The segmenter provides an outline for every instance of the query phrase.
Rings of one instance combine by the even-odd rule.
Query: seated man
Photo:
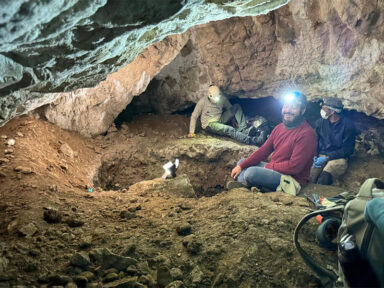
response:
[[[295,182],[295,196],[299,191],[301,186],[306,184],[309,178],[313,157],[316,153],[317,143],[316,133],[305,120],[303,115],[306,109],[306,96],[298,92],[295,92],[285,99],[282,111],[283,122],[276,126],[267,140],[259,149],[251,154],[248,158],[240,160],[237,165],[232,171],[231,176],[238,181],[231,181],[227,183],[227,188],[231,189],[242,186],[264,188],[273,191],[281,184],[281,180],[289,178]],[[270,162],[268,163],[263,162],[273,152],[274,152]]]
[[[334,179],[336,179],[343,175],[346,171],[348,166],[348,159],[354,151],[355,139],[356,134],[353,122],[342,116],[341,114],[343,107],[342,102],[338,99],[333,97],[325,100],[321,109],[320,112],[322,118],[318,119],[315,124],[315,128],[318,138],[318,144],[317,157],[314,158],[314,162],[311,171],[311,182],[326,185],[331,185]]]
[[[211,86],[208,90],[208,94],[199,100],[192,114],[190,122],[190,127],[188,137],[194,137],[196,122],[199,116],[201,116],[201,120],[202,128],[212,133],[224,136],[228,136],[242,143],[253,145],[261,145],[266,139],[266,135],[262,133],[260,137],[252,137],[258,130],[252,126],[247,128],[246,120],[240,105],[239,104],[231,105],[227,98],[222,94],[217,86]],[[234,119],[238,122],[238,129],[236,129],[228,124]]]

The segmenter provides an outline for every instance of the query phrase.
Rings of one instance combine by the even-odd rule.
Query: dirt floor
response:
[[[236,143],[228,139],[199,134],[194,140],[186,138],[189,118],[180,115],[160,116],[137,116],[133,121],[94,139],[86,138],[59,128],[49,123],[29,117],[16,118],[0,129],[0,287],[248,287],[321,287],[319,279],[303,262],[292,243],[293,232],[298,221],[314,207],[303,197],[294,197],[281,193],[255,193],[243,188],[227,191],[223,188],[237,160],[250,154],[256,147]],[[308,194],[335,195],[346,190],[356,192],[366,178],[382,176],[383,158],[378,156],[353,157],[348,174],[333,187],[310,185],[303,191]],[[302,230],[301,245],[322,264],[336,268],[336,253],[319,247],[314,239],[317,225],[314,220]],[[164,172],[162,165],[177,158],[181,160],[176,179],[166,180],[159,179]]]

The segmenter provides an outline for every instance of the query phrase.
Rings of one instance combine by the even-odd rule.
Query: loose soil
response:
[[[281,193],[255,193],[243,188],[227,191],[223,188],[237,160],[250,154],[258,147],[239,144],[226,138],[217,138],[201,133],[194,139],[186,138],[189,118],[179,115],[160,116],[150,115],[135,118],[132,122],[123,124],[120,130],[112,129],[105,135],[90,139],[61,129],[49,123],[29,117],[16,118],[0,129],[0,271],[0,287],[265,287],[321,287],[319,279],[304,263],[292,244],[292,235],[297,222],[314,207],[303,197],[294,197]],[[383,157],[353,158],[347,175],[334,186],[309,185],[304,192],[308,194],[335,195],[346,190],[356,192],[366,178],[382,176]],[[304,227],[300,239],[302,246],[322,264],[336,268],[336,253],[318,247],[314,234],[317,225],[314,221]],[[177,197],[167,190],[172,180],[159,179],[163,173],[162,165],[177,158],[181,161],[176,177],[185,180],[179,195],[183,195],[187,188],[195,192],[196,198]],[[13,147],[7,144],[10,139],[16,139]]]

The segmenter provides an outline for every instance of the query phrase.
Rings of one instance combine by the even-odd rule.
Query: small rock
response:
[[[19,232],[19,235],[23,237],[28,237],[26,238],[33,236],[38,230],[36,226],[32,223],[30,223],[20,228],[18,232]]]
[[[131,265],[127,267],[126,272],[128,275],[136,275],[138,271],[135,265]]]
[[[88,281],[88,279],[86,277],[82,276],[78,275],[80,276],[77,276],[73,279],[75,283],[76,283],[78,287],[87,287]]]
[[[191,210],[193,207],[191,204],[184,202],[179,205],[180,209],[185,210]]]
[[[82,276],[86,278],[87,278],[88,282],[90,282],[94,280],[95,278],[96,280],[96,278],[95,274],[89,271],[86,271],[82,273],[78,276]]]
[[[202,245],[202,243],[201,243],[194,238],[192,238],[192,240],[188,242],[187,246],[187,250],[190,254],[195,255],[199,253],[201,249]]]
[[[161,287],[165,287],[170,283],[172,282],[172,277],[169,269],[166,265],[162,265],[158,268],[157,273],[157,281],[159,286]]]
[[[191,273],[192,283],[197,284],[201,282],[202,280],[204,275],[199,266],[195,266],[195,267],[192,271]]]
[[[148,274],[146,275],[144,275],[140,276],[139,280],[137,281],[140,283],[146,285],[146,287],[155,287],[155,283],[156,283],[152,276],[153,275]]]
[[[10,139],[7,141],[7,145],[10,146],[14,146],[16,141],[14,140],[16,139]]]
[[[0,138],[5,140],[6,139],[8,138],[7,135],[1,135]]]
[[[4,152],[6,154],[11,154],[15,151],[12,149],[5,149]]]
[[[135,276],[133,277],[126,277],[122,279],[111,282],[103,285],[103,288],[108,288],[127,287],[139,287],[137,281],[137,277]]]
[[[136,218],[137,216],[136,214],[128,211],[122,211],[121,210],[120,215],[121,218],[130,219]]]
[[[32,168],[28,167],[20,166],[17,167],[16,168],[15,166],[14,171],[23,173],[24,174],[29,174],[33,173],[33,172]]]
[[[48,281],[49,285],[56,286],[61,285],[65,285],[73,280],[68,276],[66,276],[55,274],[48,277]]]
[[[0,158],[0,164],[6,163],[10,162],[10,160],[6,158]]]
[[[181,269],[177,268],[172,268],[170,271],[171,275],[174,281],[175,280],[182,280],[183,278],[183,273]]]
[[[102,265],[104,270],[106,269],[113,268],[118,269],[118,271],[123,271],[127,269],[130,265],[135,265],[137,264],[137,260],[133,258],[128,257],[124,257],[113,253],[107,249],[105,248],[97,248],[99,249],[95,249],[90,252],[90,256],[93,262],[98,265]]]
[[[11,233],[15,230],[19,223],[18,223],[17,219],[16,219],[12,221],[8,224],[7,229],[8,233]]]
[[[76,253],[75,253],[70,262],[71,264],[71,265],[79,267],[84,268],[90,265],[90,259],[87,253],[83,252],[78,252]]]
[[[68,226],[72,228],[79,227],[83,226],[84,225],[84,221],[78,219],[72,218],[69,219],[64,222],[68,225]]]
[[[78,288],[78,286],[73,282],[68,283],[65,287],[66,288]]]
[[[183,223],[185,224],[181,224],[181,225],[176,227],[176,232],[181,236],[185,236],[191,234],[191,225],[188,223]]]
[[[46,209],[43,216],[44,220],[49,223],[60,223],[62,218],[61,214],[58,210],[50,208],[46,208]]]
[[[74,153],[70,146],[66,143],[65,143],[60,146],[59,151],[60,152],[65,155],[71,158],[74,158]]]
[[[17,132],[17,136],[21,137],[25,137],[24,136],[21,132]]]
[[[104,282],[102,283],[106,283],[111,282],[118,279],[118,277],[119,277],[117,273],[110,273],[108,274],[104,277],[102,281]]]
[[[104,277],[108,274],[115,273],[116,275],[119,271],[115,268],[112,268],[104,270],[103,277]]]
[[[82,239],[79,245],[79,248],[82,249],[86,249],[92,246],[92,237],[90,236],[88,237],[86,237]]]

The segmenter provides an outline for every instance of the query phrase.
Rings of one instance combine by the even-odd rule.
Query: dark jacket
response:
[[[318,154],[324,155],[328,156],[330,160],[345,158],[349,158],[354,151],[356,132],[353,122],[342,116],[341,115],[339,121],[332,123],[327,119],[318,119],[315,124],[315,130],[317,134],[318,138]]]

